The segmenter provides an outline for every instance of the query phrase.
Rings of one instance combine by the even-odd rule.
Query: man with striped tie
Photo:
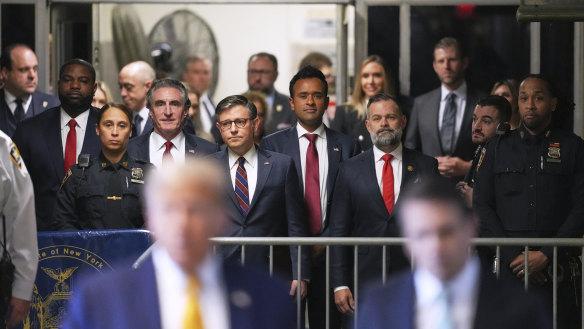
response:
[[[307,225],[304,205],[297,174],[293,161],[289,156],[261,149],[254,144],[254,127],[258,124],[257,111],[253,103],[242,96],[234,95],[224,99],[218,104],[216,111],[218,120],[216,124],[227,146],[225,150],[214,155],[224,166],[230,178],[226,191],[226,204],[230,222],[226,235],[234,237],[307,237]],[[284,276],[293,278],[291,285],[290,294],[295,294],[298,283],[298,271],[301,270],[301,296],[306,297],[306,280],[310,274],[308,247],[303,249],[301,264],[297,263],[297,247],[291,245],[290,253],[285,249],[274,248],[274,269]],[[243,263],[266,267],[269,261],[269,248],[265,246],[247,246],[243,254],[240,246],[226,246],[223,251],[225,257],[238,260]],[[291,260],[292,270],[288,269]]]

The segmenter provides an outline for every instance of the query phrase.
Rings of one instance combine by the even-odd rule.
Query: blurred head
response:
[[[127,145],[131,136],[131,121],[132,115],[129,109],[124,104],[110,103],[101,108],[98,113],[98,120],[95,127],[97,135],[100,137],[102,150],[106,150],[111,152],[122,153],[126,151]]]
[[[267,95],[272,92],[274,88],[274,83],[278,76],[278,65],[276,57],[268,53],[263,52],[252,55],[249,59],[248,64],[247,77],[249,90],[254,91],[260,91]]]
[[[553,113],[556,109],[558,99],[556,97],[554,88],[551,81],[540,75],[530,75],[523,80],[519,88],[519,111],[521,116],[521,120],[523,124],[531,134],[537,134],[545,130],[551,123]]]
[[[155,132],[167,140],[170,140],[177,136],[181,131],[190,106],[190,102],[185,88],[180,81],[174,79],[164,78],[153,82],[152,86],[148,92],[146,98],[146,105],[149,110],[149,114],[152,120]]]
[[[304,66],[292,79],[289,88],[290,96],[289,100],[292,109],[296,114],[298,122],[307,130],[311,132],[318,128],[322,124],[322,120],[324,113],[328,107],[329,99],[327,95],[328,87],[325,77],[321,71],[311,66]]]
[[[450,90],[458,89],[464,81],[464,73],[468,65],[468,59],[463,53],[462,48],[457,40],[451,37],[445,37],[436,44],[434,48],[434,55],[433,68],[439,79],[444,86]]]
[[[401,141],[401,138],[406,125],[407,120],[400,107],[396,98],[388,94],[381,93],[373,96],[369,100],[367,108],[367,114],[366,127],[370,134],[373,144],[383,151],[391,150],[398,146]]]
[[[194,56],[189,58],[185,61],[184,70],[182,75],[182,79],[186,82],[199,93],[202,94],[207,91],[211,82],[212,78],[213,63],[209,59],[202,57]]]
[[[305,56],[301,61],[299,65],[299,70],[304,67],[309,65],[321,71],[325,77],[328,85],[330,86],[334,85],[335,81],[334,74],[332,70],[332,63],[331,59],[327,56],[321,53],[317,52],[311,52]]]
[[[96,85],[97,87],[95,91],[91,105],[97,108],[101,108],[105,105],[112,102],[111,91],[110,89],[104,81],[96,81]]]
[[[146,95],[156,77],[156,74],[154,70],[147,62],[141,61],[136,61],[126,65],[119,71],[118,82],[123,103],[133,112],[138,112],[146,106]]]
[[[89,109],[91,104],[96,87],[95,80],[96,75],[93,66],[84,60],[80,59],[71,59],[60,67],[58,86],[59,88],[59,97],[62,107],[70,116],[74,118],[81,113]]]
[[[470,256],[471,239],[475,236],[477,228],[476,220],[468,211],[462,199],[451,183],[444,180],[433,180],[411,185],[404,194],[400,196],[401,201],[400,213],[398,217],[401,228],[402,236],[409,239],[405,242],[406,255],[412,256],[415,269],[429,272],[441,281],[447,281],[455,277],[463,268]]]
[[[235,95],[224,98],[217,106],[216,113],[218,122],[216,124],[221,133],[223,141],[226,143],[230,150],[238,155],[242,156],[250,150],[254,145],[254,136],[255,126],[258,124],[257,111],[254,104],[246,98],[240,95]]]
[[[17,98],[23,98],[27,97],[35,91],[38,84],[38,61],[34,52],[27,46],[23,44],[16,44],[6,47],[2,52],[0,62],[0,75],[6,89],[9,92]]]
[[[491,90],[491,95],[496,95],[504,97],[511,104],[513,112],[517,110],[518,94],[518,84],[516,80],[512,79],[504,79],[496,82]]]
[[[499,124],[509,122],[511,115],[511,106],[507,100],[504,97],[495,95],[490,95],[478,101],[473,114],[472,131],[472,142],[475,144],[484,144],[489,139],[496,135],[496,132]]]
[[[260,92],[250,91],[243,94],[242,95],[254,104],[256,108],[257,112],[257,124],[254,131],[254,136],[256,143],[260,141],[264,134],[264,124],[266,117],[266,113],[268,106],[264,94]]]
[[[187,92],[188,98],[190,102],[190,106],[188,110],[188,116],[191,118],[197,117],[199,114],[199,108],[200,110],[199,102],[200,96],[201,94],[199,93],[185,81],[180,82],[182,83],[182,84],[185,88]]]
[[[170,256],[186,274],[193,274],[197,265],[201,264],[205,257],[210,252],[211,244],[209,238],[222,235],[224,227],[227,223],[226,216],[223,206],[223,190],[226,178],[220,165],[208,159],[186,159],[184,164],[173,163],[161,170],[153,170],[150,174],[145,187],[145,214],[147,226],[160,247],[166,250]]]

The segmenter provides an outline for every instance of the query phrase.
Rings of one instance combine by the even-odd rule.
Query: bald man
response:
[[[132,136],[138,136],[148,132],[153,129],[152,121],[149,117],[149,111],[146,107],[146,95],[151,86],[153,81],[156,77],[154,69],[145,61],[135,61],[124,66],[119,73],[118,81],[121,92],[121,96],[124,104],[134,113],[133,122],[135,129]]]

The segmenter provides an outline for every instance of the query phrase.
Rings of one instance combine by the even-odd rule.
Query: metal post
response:
[[[540,73],[541,53],[541,24],[538,22],[531,22],[530,25],[530,73],[535,74]]]
[[[244,265],[245,265],[245,244],[241,245],[241,264]]]
[[[301,317],[301,299],[302,301],[301,294],[301,282],[302,284],[301,269],[302,266],[301,261],[301,250],[302,246],[298,244],[297,255],[297,265],[298,269],[297,278],[296,297],[297,309],[297,329],[301,329],[302,328]]]
[[[353,296],[355,308],[354,311],[354,319],[353,317],[354,323],[353,328],[358,329],[357,321],[358,313],[357,315],[358,301],[358,288],[359,290],[358,283],[358,245],[355,245],[354,248],[354,269],[353,267],[354,273],[354,287]]]
[[[49,69],[51,64],[49,53],[50,55],[49,32],[50,30],[48,1],[44,0],[36,0],[34,5],[35,9],[35,51],[38,61],[39,67],[46,69],[40,71],[38,81],[37,90],[45,92],[49,92],[50,79],[51,73]]]
[[[386,281],[386,275],[387,277],[386,268],[386,257],[387,247],[388,246],[384,245],[382,247],[382,284],[385,285]]]
[[[528,287],[529,283],[528,274],[529,269],[528,268],[528,263],[529,259],[528,257],[529,249],[527,245],[526,244],[524,251],[524,270],[523,268],[524,274],[524,287],[525,291],[528,291]]]
[[[326,273],[325,282],[326,299],[325,306],[326,317],[325,324],[325,328],[328,329],[330,328],[330,245],[326,245],[326,251],[325,263],[326,267],[325,272]]]
[[[348,38],[346,16],[346,5],[340,4],[336,6],[336,56],[337,60],[336,67],[336,99],[337,105],[343,104],[347,100],[348,84],[348,68],[347,70],[348,62]]]
[[[495,270],[497,279],[499,279],[500,275],[500,247],[498,244],[496,247]]]
[[[411,81],[410,82],[411,74],[411,33],[410,27],[411,23],[411,13],[409,4],[400,4],[400,43],[399,50],[400,54],[399,61],[399,73],[400,93],[404,95],[409,95],[410,91]]]
[[[354,60],[354,64],[355,72],[360,67],[360,63],[367,57],[368,51],[368,8],[367,4],[363,1],[357,1],[355,5],[355,36],[354,49],[355,53]]]
[[[269,265],[269,273],[271,278],[273,275],[273,264],[274,260],[273,259],[274,255],[273,254],[273,250],[274,246],[272,245],[270,245],[269,248],[269,260],[270,258]]]
[[[552,278],[553,285],[553,329],[557,329],[557,285],[558,287],[557,278],[557,247],[553,246],[553,280]],[[566,273],[563,274],[566,275]]]
[[[574,99],[575,106],[574,115],[574,133],[580,136],[584,136],[584,93],[581,91],[584,90],[584,22],[575,22],[574,25]]]

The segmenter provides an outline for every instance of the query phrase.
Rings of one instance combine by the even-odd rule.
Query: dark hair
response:
[[[542,74],[530,74],[526,76],[525,77],[521,83],[528,79],[538,79],[544,82],[545,86],[551,97],[558,97],[558,93],[556,88],[552,81],[546,76]]]
[[[128,108],[127,106],[121,103],[113,103],[113,102],[105,105],[98,111],[97,122],[98,126],[101,121],[103,115],[108,109],[115,108],[121,110],[127,117],[130,123],[132,123],[132,113]]]
[[[92,81],[91,85],[92,84],[95,84],[96,80],[96,72],[93,66],[88,62],[84,60],[79,58],[75,58],[68,61],[64,63],[61,67],[59,71],[59,78],[60,80],[62,76],[66,67],[73,65],[80,65],[84,66],[89,69]]]
[[[289,87],[290,97],[294,99],[294,86],[298,80],[305,79],[316,78],[321,80],[324,91],[325,97],[328,93],[328,84],[324,75],[320,70],[312,66],[308,65],[300,69],[293,77],[290,82]]]
[[[278,65],[277,58],[272,54],[265,52],[260,52],[250,56],[250,57],[248,60],[248,66],[255,57],[264,57],[270,60],[274,68],[274,71],[277,72],[278,70]]]
[[[151,86],[146,95],[147,100],[146,107],[151,110],[152,108],[152,98],[155,91],[161,88],[168,87],[177,89],[180,93],[181,97],[183,101],[184,110],[187,110],[191,105],[188,95],[187,91],[183,84],[178,80],[170,78],[164,78],[162,79],[154,80]]]
[[[389,94],[385,93],[378,93],[370,98],[367,104],[366,110],[367,118],[369,118],[369,108],[372,104],[376,102],[387,101],[392,101],[397,105],[399,112],[400,115],[403,115],[403,110],[402,112],[401,106],[397,98]]]
[[[3,49],[1,54],[0,57],[0,69],[5,68],[8,70],[12,70],[12,63],[11,52],[15,49],[21,47],[23,47],[27,49],[32,51],[32,50],[28,45],[19,43],[18,43],[7,46]]]
[[[462,46],[458,40],[452,37],[444,37],[437,42],[434,47],[433,52],[433,54],[436,49],[443,49],[453,47],[455,48],[457,53],[460,58],[465,58],[466,54]]]
[[[239,105],[243,106],[247,108],[250,115],[251,121],[257,117],[257,110],[254,104],[249,100],[245,97],[240,95],[233,95],[227,97],[220,101],[216,108],[216,117],[218,122],[221,114],[227,110]]]
[[[497,109],[499,120],[501,123],[505,122],[509,122],[511,115],[512,110],[511,105],[507,100],[507,99],[501,96],[495,95],[489,95],[477,101],[477,105],[482,107],[487,106],[491,106]]]
[[[327,56],[319,52],[311,52],[305,56],[301,61],[299,65],[299,69],[303,69],[302,68],[309,65],[314,67],[320,70],[322,67],[327,66],[331,66],[332,68],[332,63],[331,59]]]

